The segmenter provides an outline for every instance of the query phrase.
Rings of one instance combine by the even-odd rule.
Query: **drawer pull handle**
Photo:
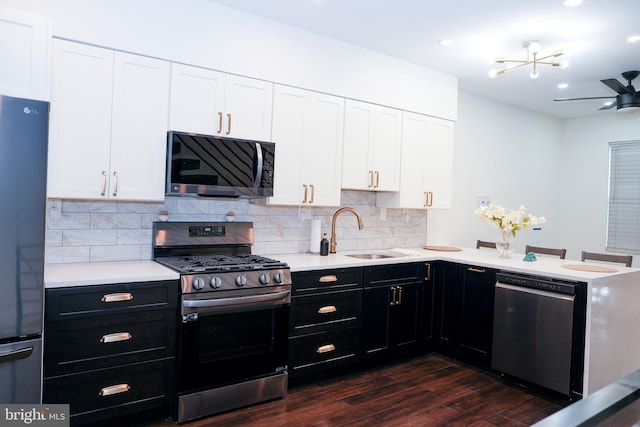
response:
[[[120,333],[114,333],[105,335],[101,337],[100,342],[103,343],[108,343],[128,340],[132,338],[131,334],[127,332],[122,332]]]
[[[481,269],[470,267],[469,266],[468,271],[472,272],[481,273],[485,273],[486,271],[485,269]]]
[[[117,384],[119,385],[115,385],[102,388],[99,393],[99,396],[107,396],[125,392],[129,391],[131,387],[127,384]]]
[[[111,302],[124,301],[128,301],[133,299],[133,295],[130,293],[114,293],[112,294],[107,294],[102,297],[101,301],[107,303]]]
[[[322,283],[327,283],[334,282],[338,281],[338,280],[337,276],[333,275],[327,275],[319,278],[319,282]]]
[[[333,313],[337,311],[337,310],[336,306],[330,305],[332,306],[326,306],[319,308],[318,313],[320,314],[324,314]]]
[[[325,345],[318,347],[316,351],[320,354],[334,351],[335,349],[335,345],[331,344],[326,344],[328,345]]]

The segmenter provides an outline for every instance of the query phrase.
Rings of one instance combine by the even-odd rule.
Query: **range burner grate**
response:
[[[184,273],[195,272],[209,272],[220,271],[243,270],[252,270],[277,267],[286,267],[286,264],[274,259],[252,254],[242,254],[240,255],[209,255],[169,256],[156,258],[155,260],[169,267]]]

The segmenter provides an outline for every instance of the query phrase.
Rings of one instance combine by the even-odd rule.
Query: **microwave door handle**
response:
[[[254,181],[253,183],[254,187],[258,187],[262,179],[263,169],[263,155],[262,148],[260,143],[256,143],[255,145],[256,147],[257,161],[256,176],[254,177]]]

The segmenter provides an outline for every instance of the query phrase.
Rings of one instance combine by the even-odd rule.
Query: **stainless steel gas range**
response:
[[[291,275],[287,264],[269,258],[251,254],[253,239],[253,225],[249,222],[212,223],[198,222],[155,222],[154,227],[153,256],[155,261],[179,272],[181,284],[181,309],[178,321],[178,400],[175,417],[179,423],[220,412],[285,396],[288,384],[287,359],[287,340],[291,286]]]

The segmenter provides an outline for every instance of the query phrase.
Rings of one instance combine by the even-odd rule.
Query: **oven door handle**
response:
[[[259,304],[264,303],[270,303],[263,305],[268,306],[275,305],[288,302],[290,294],[290,290],[280,292],[266,294],[262,295],[213,299],[193,300],[184,300],[182,303],[184,307],[191,308],[222,308],[244,306]]]

